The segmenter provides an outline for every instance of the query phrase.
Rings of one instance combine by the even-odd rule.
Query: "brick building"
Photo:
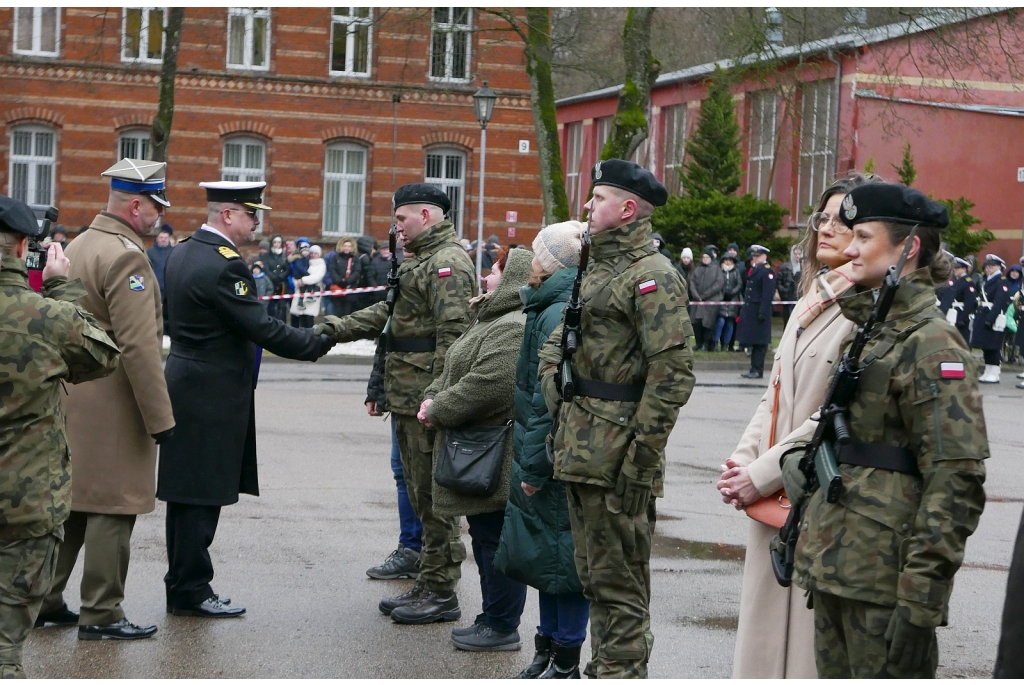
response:
[[[1024,215],[1024,157],[1019,146],[1006,143],[1024,138],[1024,87],[1018,66],[1011,63],[1020,44],[1011,13],[979,8],[966,22],[964,12],[870,29],[852,26],[830,38],[797,45],[774,44],[769,68],[757,68],[758,57],[750,56],[732,89],[741,131],[744,177],[738,192],[773,199],[789,210],[787,219],[793,239],[806,221],[806,211],[836,174],[874,164],[876,172],[893,181],[906,143],[910,142],[917,171],[915,186],[937,198],[966,197],[977,204],[972,213],[998,238],[984,250],[997,252],[1009,262],[1016,262],[1024,251],[1021,226]],[[728,60],[660,75],[651,93],[650,135],[633,158],[653,171],[674,194],[680,192],[678,170],[685,159],[686,139],[696,128],[709,77],[716,68],[736,69]],[[562,99],[557,104],[568,195],[575,215],[579,215],[589,184],[589,171],[608,137],[621,85]]]
[[[498,234],[504,242],[530,240],[543,220],[539,173],[522,43],[493,16],[466,8],[197,8],[186,8],[179,55],[173,131],[168,152],[168,196],[173,205],[166,219],[178,231],[191,232],[205,219],[205,196],[197,184],[204,180],[265,180],[268,184],[263,234],[304,235],[331,245],[342,235],[387,236],[392,190],[403,183],[427,181],[443,186],[452,198],[454,223],[471,239],[476,235],[480,127],[474,115],[472,95],[485,80],[499,95],[488,131],[485,202],[485,235]],[[88,223],[106,202],[106,184],[99,174],[121,156],[147,156],[150,123],[157,110],[165,8],[36,8],[0,8],[0,118],[7,130],[0,143],[6,163],[0,166],[0,190],[25,200],[58,205],[62,223],[72,228]],[[529,154],[520,153],[520,141],[529,141]],[[514,224],[505,221],[509,210],[518,213]]]

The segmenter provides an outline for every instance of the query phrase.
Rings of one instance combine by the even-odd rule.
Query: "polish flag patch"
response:
[[[942,362],[940,365],[940,375],[941,379],[965,379],[965,366],[963,363],[955,362]]]
[[[449,267],[438,268],[438,277],[448,277],[452,275],[452,269]]]
[[[639,284],[639,290],[640,294],[646,294],[657,290],[657,285],[655,280],[651,279],[651,280],[646,281]]]

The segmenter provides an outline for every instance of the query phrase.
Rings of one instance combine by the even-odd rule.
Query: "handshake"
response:
[[[336,344],[338,336],[341,330],[341,320],[335,316],[326,316],[323,322],[315,325],[313,329],[313,334],[320,339],[321,347],[319,357],[326,355],[329,350]]]

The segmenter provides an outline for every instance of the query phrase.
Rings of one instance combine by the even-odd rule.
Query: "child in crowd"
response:
[[[264,273],[264,265],[262,261],[258,260],[252,264],[251,269],[256,285],[256,293],[257,297],[272,296],[275,292],[273,281]],[[265,311],[269,308],[271,300],[261,300],[261,304]]]

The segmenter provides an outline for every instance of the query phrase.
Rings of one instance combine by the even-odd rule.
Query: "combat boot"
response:
[[[379,604],[379,609],[384,615],[389,615],[397,608],[412,604],[418,601],[426,591],[425,583],[417,581],[413,588],[406,592],[397,596],[382,599]]]
[[[456,594],[452,590],[432,591],[424,589],[419,597],[412,602],[404,603],[390,612],[391,619],[396,623],[417,625],[443,621],[455,621],[461,617],[461,611]]]
[[[581,647],[568,647],[553,642],[553,654],[550,667],[541,675],[539,679],[577,679],[581,678],[579,667]]]
[[[542,635],[538,633],[535,637],[535,648],[536,652],[532,663],[515,677],[518,679],[538,679],[548,668],[550,663],[552,651],[552,640],[550,636]]]
[[[419,568],[420,552],[400,544],[388,557],[385,562],[380,565],[367,569],[366,573],[370,578],[386,580],[404,578],[416,579],[419,575]]]

